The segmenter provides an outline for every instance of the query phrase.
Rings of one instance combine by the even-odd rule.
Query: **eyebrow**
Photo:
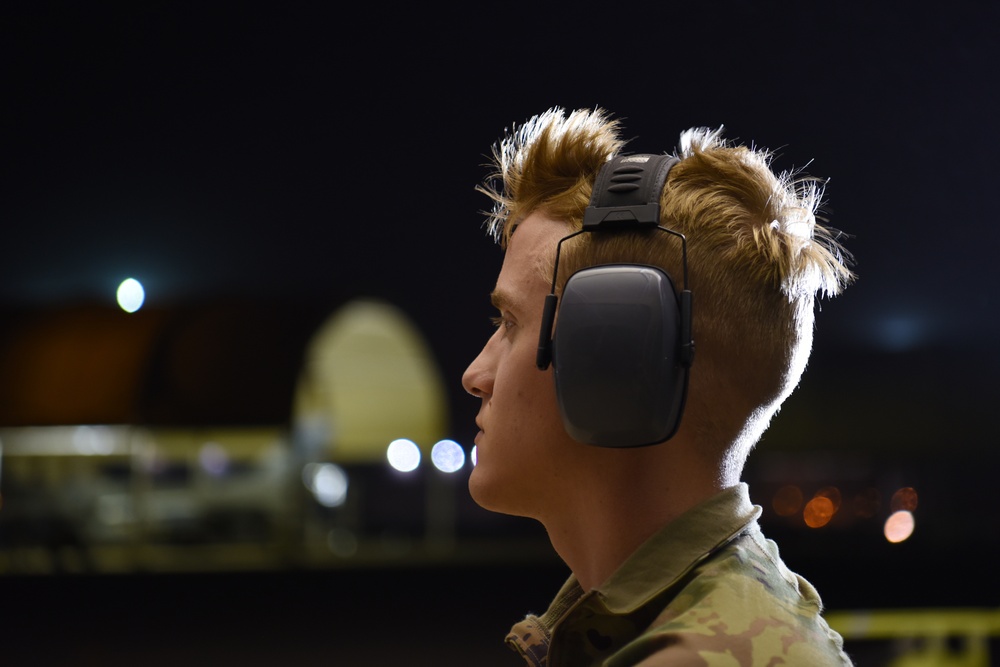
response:
[[[513,298],[506,292],[496,289],[491,292],[490,297],[491,304],[499,311],[509,310],[513,309],[515,302]]]

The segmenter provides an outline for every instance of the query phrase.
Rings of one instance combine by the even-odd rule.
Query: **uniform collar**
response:
[[[506,641],[532,665],[546,664],[553,629],[585,607],[598,614],[628,615],[644,606],[683,577],[703,560],[742,533],[754,529],[761,509],[751,504],[747,484],[740,483],[723,491],[681,515],[641,545],[605,583],[589,592],[583,591],[574,575],[570,575],[545,613],[540,616],[529,615],[513,627]]]
[[[644,605],[683,576],[705,558],[746,530],[760,516],[761,508],[752,504],[747,484],[741,483],[724,490],[678,517],[640,546],[609,579],[593,591],[593,595],[600,598],[609,611],[618,614],[630,613]]]

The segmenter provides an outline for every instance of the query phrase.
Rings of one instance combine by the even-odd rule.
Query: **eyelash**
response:
[[[502,316],[493,316],[495,317],[490,317],[490,321],[495,328],[504,327],[502,328],[508,329],[512,326],[512,322],[508,319]]]

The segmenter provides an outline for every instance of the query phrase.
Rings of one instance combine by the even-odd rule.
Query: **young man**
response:
[[[572,574],[546,613],[516,623],[506,641],[532,665],[562,666],[757,665],[850,665],[840,638],[821,618],[821,602],[813,586],[784,566],[773,543],[763,537],[741,473],[747,456],[800,378],[811,348],[815,298],[838,293],[852,278],[839,245],[814,218],[822,190],[815,182],[772,173],[767,153],[723,142],[718,131],[695,129],[682,133],[678,155],[657,195],[659,228],[585,232],[559,243],[582,227],[603,166],[624,151],[619,122],[602,109],[567,112],[555,107],[515,128],[494,146],[495,172],[481,189],[496,204],[487,226],[506,253],[491,299],[498,312],[497,329],[462,377],[465,390],[482,400],[477,419],[477,463],[469,482],[471,495],[483,508],[539,520]],[[662,271],[671,286],[667,301],[689,290],[694,300],[679,299],[679,325],[668,318],[664,336],[678,338],[671,387],[683,385],[679,421],[649,442],[614,436],[581,437],[563,401],[574,388],[557,389],[558,373],[569,374],[572,343],[549,353],[550,331],[571,326],[566,281],[583,268],[612,264],[641,270],[643,282]],[[550,291],[563,301],[555,311],[545,306]],[[637,327],[627,317],[614,325]],[[614,178],[632,178],[629,168]]]

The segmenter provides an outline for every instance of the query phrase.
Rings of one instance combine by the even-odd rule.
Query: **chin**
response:
[[[490,477],[487,470],[477,466],[470,474],[468,485],[470,495],[477,505],[489,511],[516,516],[531,516],[520,508],[516,498],[511,497],[513,488],[509,481]]]
[[[470,495],[477,504],[485,509],[492,511],[496,511],[490,498],[494,495],[486,478],[486,472],[482,467],[481,462],[471,471],[468,482],[468,487]]]

